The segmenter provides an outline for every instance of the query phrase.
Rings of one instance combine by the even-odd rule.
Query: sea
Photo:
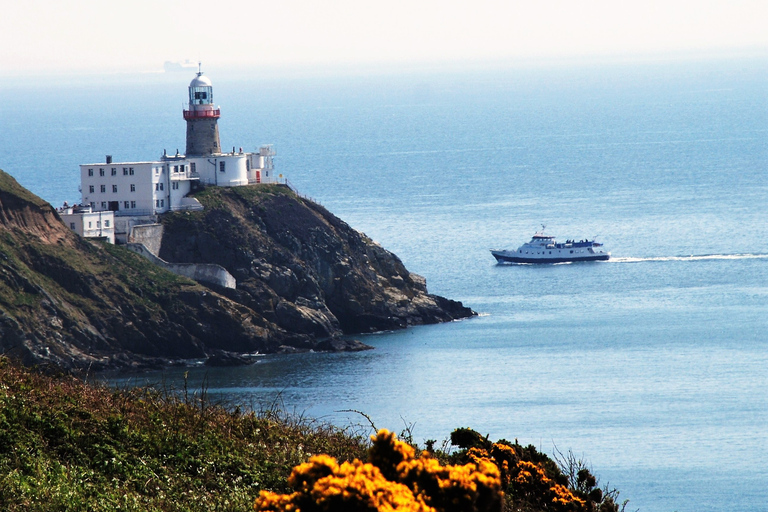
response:
[[[357,353],[265,355],[250,367],[219,369],[192,367],[114,377],[113,384],[180,387],[186,374],[189,386],[229,403],[261,410],[277,407],[307,419],[367,432],[372,426],[411,433],[417,442],[446,440],[454,428],[471,427],[493,439],[517,440],[551,454],[571,452],[586,463],[605,485],[619,490],[629,509],[647,512],[768,511],[768,60],[763,55],[732,58],[683,58],[641,61],[532,63],[507,67],[285,76],[210,69],[223,147],[253,150],[265,143],[274,144],[276,170],[296,188],[399,256],[409,270],[425,277],[430,292],[463,302],[479,314],[473,319],[355,337],[376,349]],[[0,106],[0,167],[54,206],[79,201],[79,163],[103,162],[108,153],[117,161],[157,160],[163,152],[184,151],[185,128],[182,111],[192,73],[147,73],[6,81]],[[597,238],[613,254],[609,262],[544,265],[497,265],[489,248],[514,249],[542,228],[561,239]]]

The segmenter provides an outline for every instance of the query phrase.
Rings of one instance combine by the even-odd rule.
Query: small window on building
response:
[[[172,189],[177,190],[179,189],[179,183],[177,182],[173,182],[172,185]]]
[[[93,173],[93,169],[88,169],[88,176],[92,176],[94,175]]]
[[[156,207],[160,207],[160,201],[158,198],[156,201]]]
[[[117,174],[117,170],[116,168],[112,168],[111,171],[111,175],[114,176]]]
[[[117,185],[113,183],[112,188],[113,193],[117,193],[118,189]]]
[[[179,167],[180,166],[177,165],[173,166],[173,171],[174,173],[178,173],[179,171]]]
[[[219,164],[220,172],[225,172],[225,161],[221,161]]]
[[[105,202],[101,202],[101,207],[102,209],[106,209],[107,207],[107,203]]]
[[[125,167],[121,170],[123,170],[123,175],[128,175],[128,169],[129,168]]]
[[[110,222],[109,220],[105,220],[104,222],[104,226],[108,228],[109,226],[110,228]]]
[[[104,185],[100,185],[100,192],[104,193],[106,190],[106,186]]]
[[[131,208],[136,208],[136,201],[131,201],[130,204],[131,204]]]
[[[194,163],[190,163],[190,171],[194,173],[195,171],[196,173],[196,163],[192,162]]]
[[[105,172],[103,168],[100,168],[99,171],[99,175],[101,176],[105,176]]]
[[[100,225],[100,221],[96,221],[96,226],[97,228],[101,227]]]
[[[127,209],[129,208],[129,201],[124,201],[124,208]]]
[[[155,174],[159,174],[160,170],[160,168],[155,168],[154,171],[155,169]]]
[[[134,175],[134,169],[135,168],[131,167],[129,169],[129,175]]]
[[[160,202],[160,206],[163,207],[164,207],[164,199],[161,199]]]
[[[70,227],[73,231],[74,230],[76,229],[76,226],[74,222],[70,222]]]
[[[135,184],[131,184],[130,186],[130,190],[131,192],[135,192]]]
[[[179,168],[180,172],[185,172],[185,166],[183,163]]]
[[[90,193],[94,193],[94,186],[92,185],[89,186],[89,191]]]
[[[90,220],[88,223],[88,228],[92,228],[92,223]]]

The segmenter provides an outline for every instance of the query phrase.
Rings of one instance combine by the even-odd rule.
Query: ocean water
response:
[[[362,411],[380,428],[411,428],[417,440],[445,439],[455,427],[470,426],[493,438],[517,439],[548,452],[569,450],[588,461],[603,483],[619,489],[633,511],[768,511],[768,122],[768,67],[765,60],[736,60],[534,68],[485,72],[288,80],[209,73],[221,111],[222,145],[253,149],[262,143],[275,143],[277,168],[301,191],[400,256],[409,269],[426,277],[430,291],[464,302],[481,314],[471,320],[357,337],[377,349],[361,353],[264,356],[252,367],[225,370],[194,368],[189,371],[190,386],[206,382],[211,394],[257,408],[280,404],[288,410],[341,425],[366,424]],[[149,160],[185,147],[182,105],[190,76],[150,75],[46,85],[11,85],[7,93],[17,99],[0,104],[0,167],[54,205],[78,199],[78,165],[112,154],[116,160]],[[614,255],[610,262],[548,265],[497,265],[487,249],[517,247],[542,225],[559,238],[598,237]],[[117,378],[118,383],[179,383],[185,369]]]

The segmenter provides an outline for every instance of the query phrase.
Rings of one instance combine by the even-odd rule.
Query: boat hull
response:
[[[610,259],[610,253],[594,254],[576,257],[538,257],[540,258],[520,256],[519,254],[502,251],[491,251],[498,263],[518,263],[541,264],[546,264],[572,262],[593,261],[605,261]]]

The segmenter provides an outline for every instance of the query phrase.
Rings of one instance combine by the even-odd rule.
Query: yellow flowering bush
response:
[[[442,465],[425,452],[416,458],[414,448],[397,439],[395,435],[385,430],[372,437],[373,444],[369,451],[369,463],[356,460],[339,464],[334,458],[324,455],[312,457],[308,462],[295,467],[289,479],[293,493],[284,494],[262,491],[254,506],[255,510],[263,512],[326,512],[334,511],[357,512],[488,512],[501,510],[502,498],[500,474],[496,465],[488,459],[461,465]]]
[[[562,512],[617,512],[619,508],[611,496],[603,496],[602,490],[595,488],[596,480],[586,469],[581,469],[572,483],[562,472],[556,463],[545,455],[540,453],[532,446],[524,447],[504,441],[493,443],[471,429],[456,429],[451,436],[452,443],[464,449],[453,456],[455,461],[477,464],[490,461],[498,467],[508,509]]]

